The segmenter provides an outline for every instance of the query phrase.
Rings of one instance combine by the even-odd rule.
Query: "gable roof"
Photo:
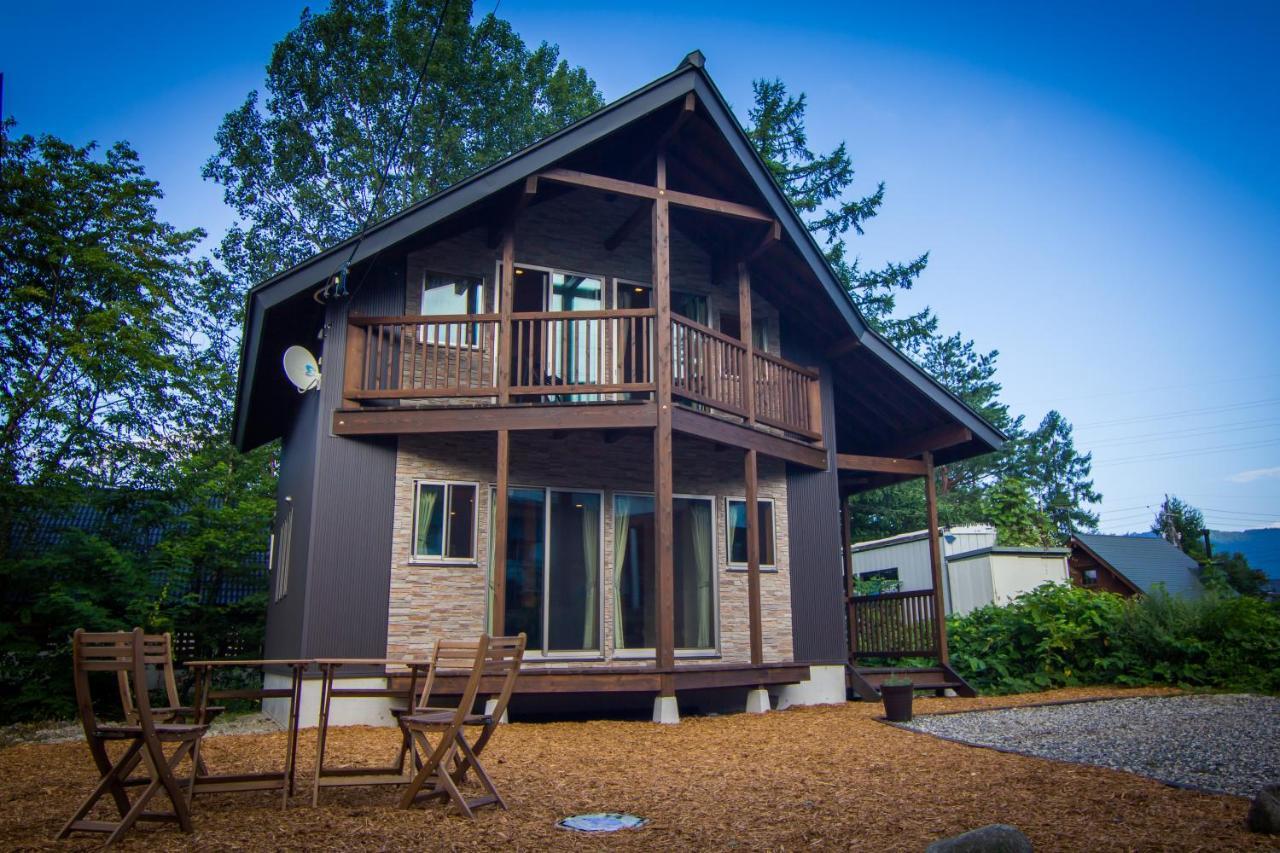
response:
[[[1198,563],[1167,540],[1154,536],[1134,536],[1091,534],[1074,534],[1071,545],[1080,547],[1100,562],[1120,575],[1143,593],[1150,593],[1157,584],[1163,584],[1168,594],[1195,597],[1203,594],[1204,590],[1198,578]]]
[[[827,261],[821,247],[796,212],[704,68],[702,53],[694,51],[673,71],[571,125],[370,227],[360,239],[350,238],[251,288],[247,299],[234,420],[234,442],[239,449],[246,449],[252,390],[257,377],[266,310],[315,289],[335,276],[350,256],[352,265],[372,259],[384,250],[536,174],[618,130],[691,93],[719,131],[781,227],[783,235],[813,271],[831,307],[863,349],[883,363],[921,395],[974,435],[965,457],[1000,448],[1007,437],[868,325]]]

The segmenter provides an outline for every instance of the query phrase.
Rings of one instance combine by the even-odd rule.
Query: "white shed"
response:
[[[945,528],[940,532],[944,560],[943,595],[948,613],[966,613],[975,608],[993,603],[1003,604],[1047,581],[1069,582],[1067,564],[1068,548],[1025,548],[996,546],[996,529],[986,523]],[[896,580],[901,591],[930,590],[932,584],[927,531],[917,531],[855,544],[851,547],[854,575],[862,579]]]
[[[948,585],[948,612],[960,615],[990,604],[1003,605],[1045,583],[1070,584],[1067,562],[1070,550],[1065,548],[1039,548],[992,546],[947,556],[945,577]]]

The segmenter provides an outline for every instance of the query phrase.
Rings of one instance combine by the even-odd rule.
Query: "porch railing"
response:
[[[853,654],[859,657],[901,656],[922,657],[936,655],[937,647],[934,614],[934,594],[932,589],[858,596],[852,598],[855,625]]]
[[[508,359],[509,393],[515,399],[536,397],[560,401],[591,399],[592,395],[650,394],[655,388],[655,312],[654,308],[568,312],[523,312],[511,314],[510,342],[500,341],[501,318],[497,313],[423,316],[353,316],[349,320],[344,398],[354,401],[487,397],[498,396],[502,359]],[[672,320],[672,375],[674,395],[707,408],[747,418],[747,348],[741,341],[709,327],[679,317]],[[755,419],[763,424],[812,439],[820,439],[816,372],[767,353],[753,353]]]

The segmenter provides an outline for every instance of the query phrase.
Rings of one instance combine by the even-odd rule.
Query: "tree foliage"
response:
[[[1178,497],[1166,496],[1153,521],[1150,531],[1170,541],[1201,564],[1201,582],[1209,587],[1255,597],[1265,596],[1268,582],[1266,573],[1251,567],[1245,555],[1239,552],[1221,552],[1210,556],[1206,550],[1204,541],[1207,525],[1202,511]]]
[[[997,540],[1000,545],[1046,547],[1056,544],[1057,533],[1051,520],[1036,503],[1023,480],[1016,477],[1006,477],[988,489],[982,496],[981,511],[984,520],[989,521],[997,529]]]
[[[966,680],[986,693],[1009,693],[1093,684],[1167,684],[1186,687],[1207,687],[1275,693],[1280,689],[1280,608],[1257,599],[1210,594],[1200,599],[1175,598],[1158,589],[1154,594],[1126,599],[1111,593],[1047,584],[1004,606],[987,606],[947,621],[951,663]]]
[[[490,14],[472,24],[472,3],[450,2],[417,101],[412,101],[445,0],[336,0],[323,12],[304,11],[298,26],[275,46],[267,71],[264,101],[255,90],[224,119],[216,135],[218,150],[205,166],[204,175],[224,187],[224,199],[240,219],[222,243],[221,258],[240,284],[251,284],[353,235],[366,220],[378,220],[444,188],[598,108],[604,101],[586,72],[559,59],[558,48],[545,43],[529,49],[507,22]],[[381,196],[374,202],[380,174],[387,163],[391,167]],[[402,123],[407,130],[393,160]]]

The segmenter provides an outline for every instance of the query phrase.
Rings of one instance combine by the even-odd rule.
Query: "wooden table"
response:
[[[294,789],[299,724],[299,711],[303,674],[314,661],[307,659],[264,660],[206,660],[185,662],[195,675],[196,691],[194,701],[197,724],[207,723],[206,713],[210,700],[288,698],[289,702],[289,719],[284,766],[281,771],[233,774],[218,774],[202,773],[196,776],[192,793],[237,792],[280,789],[282,793],[282,808],[287,808],[288,800]],[[212,690],[212,676],[215,669],[240,667],[261,668],[270,666],[288,667],[292,674],[290,688],[261,688]]]
[[[405,761],[413,748],[407,734],[401,730],[402,741],[398,757],[394,764],[380,767],[325,767],[324,758],[331,704],[334,698],[402,698],[406,700],[406,708],[413,708],[421,673],[430,668],[430,662],[421,660],[355,658],[319,658],[314,661],[321,669],[322,681],[317,736],[317,749],[313,785],[312,804],[317,806],[321,787],[327,787],[402,784],[409,782],[405,769]],[[398,667],[410,670],[409,688],[376,687],[334,688],[335,673],[342,667],[347,665],[384,667]]]

